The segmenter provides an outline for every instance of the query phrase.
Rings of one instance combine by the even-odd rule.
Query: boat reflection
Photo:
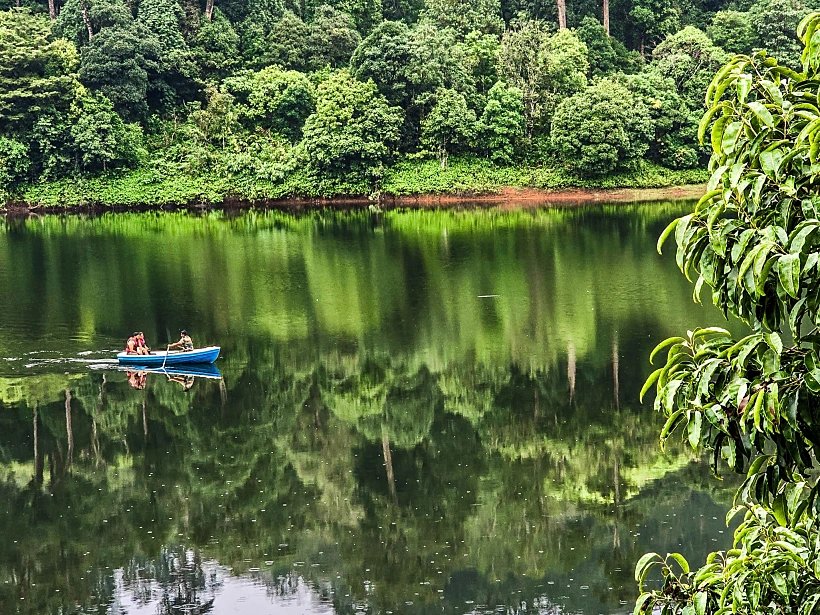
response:
[[[189,391],[194,385],[196,378],[204,378],[221,380],[222,374],[214,364],[203,364],[201,365],[188,365],[175,367],[157,368],[143,368],[139,369],[127,368],[119,366],[117,370],[126,372],[129,385],[139,391],[146,387],[148,373],[164,375],[169,381],[179,383],[184,391]]]

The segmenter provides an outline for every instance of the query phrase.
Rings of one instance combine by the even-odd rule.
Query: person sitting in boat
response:
[[[147,344],[143,332],[139,332],[137,336],[136,341],[137,354],[146,355],[150,354],[150,349]]]
[[[126,344],[126,348],[125,350],[127,354],[141,354],[138,349],[138,345],[137,340],[139,336],[139,332],[134,332],[131,337],[128,338]]]
[[[180,330],[180,340],[177,342],[169,345],[168,349],[175,348],[179,348],[183,351],[192,351],[194,347],[192,339],[186,330]]]

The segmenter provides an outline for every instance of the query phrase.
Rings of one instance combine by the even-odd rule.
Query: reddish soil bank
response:
[[[705,193],[705,185],[690,185],[678,187],[651,189],[572,189],[553,191],[528,188],[503,188],[499,194],[469,195],[438,195],[434,194],[396,197],[387,196],[382,198],[380,203],[387,206],[414,207],[456,206],[462,204],[479,203],[493,205],[526,206],[575,206],[599,203],[617,203],[666,200],[692,198],[698,198]]]

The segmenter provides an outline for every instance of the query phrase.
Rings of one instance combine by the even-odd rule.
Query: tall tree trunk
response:
[[[66,424],[68,444],[67,457],[65,468],[66,472],[70,471],[72,463],[74,444],[72,421],[71,403],[72,397],[69,389],[66,387],[65,394],[66,398],[65,402]]]
[[[609,4],[609,0],[602,0],[603,26],[608,36],[610,35],[610,23]]]
[[[214,0],[206,0],[205,16],[208,21],[211,21],[212,19],[214,8]]]
[[[574,344],[569,341],[568,348],[568,360],[567,373],[570,391],[569,402],[572,403],[574,399],[576,380],[576,354]]]
[[[557,0],[557,4],[558,18],[559,29],[567,29],[566,18],[566,0]]]
[[[143,394],[142,405],[142,415],[143,425],[144,439],[148,440],[147,439],[148,433],[148,427],[147,406],[146,399]]]
[[[90,20],[88,14],[87,5],[85,0],[79,0],[83,22],[84,22],[88,34],[89,42],[93,37],[93,31]]]
[[[56,0],[48,0],[49,16],[52,22],[56,20],[57,15],[57,11]],[[19,0],[17,0],[17,6],[19,6]]]

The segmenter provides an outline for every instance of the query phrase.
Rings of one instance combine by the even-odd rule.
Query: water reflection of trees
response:
[[[120,373],[21,378],[5,385],[0,416],[1,496],[9,508],[2,521],[0,604],[26,604],[21,612],[50,613],[68,605],[112,604],[117,598],[116,568],[122,571],[121,585],[135,601],[158,601],[169,614],[181,605],[207,612],[209,601],[218,598],[218,579],[204,576],[202,558],[214,558],[237,573],[272,562],[270,584],[285,592],[296,562],[319,564],[298,569],[299,577],[384,610],[411,600],[418,606],[462,596],[466,577],[480,579],[467,585],[487,604],[506,604],[510,593],[521,591],[531,604],[551,594],[543,579],[565,580],[586,568],[585,582],[602,603],[611,603],[613,586],[630,596],[629,568],[645,545],[630,539],[630,528],[656,520],[664,505],[680,513],[679,490],[642,497],[658,480],[690,471],[686,453],[659,454],[656,417],[613,400],[611,365],[581,364],[572,403],[566,366],[528,372],[514,365],[506,369],[475,364],[451,364],[438,372],[370,354],[358,360],[323,364],[295,373],[278,365],[243,367],[227,376],[226,403],[218,383],[201,382],[187,395],[160,379],[150,378],[145,391],[133,391]]]
[[[207,607],[225,577],[214,561],[267,585],[272,595],[290,595],[307,583],[344,613],[366,603],[375,611],[435,608],[456,612],[465,600],[488,605],[567,605],[593,613],[632,598],[631,565],[646,550],[686,550],[722,524],[709,520],[698,533],[685,534],[681,520],[709,509],[709,482],[692,473],[684,451],[658,452],[656,415],[634,405],[652,344],[645,330],[663,335],[704,319],[690,306],[688,286],[651,253],[655,235],[678,210],[675,204],[567,211],[394,212],[380,216],[321,213],[304,216],[252,212],[240,216],[134,215],[10,222],[0,229],[1,319],[19,323],[0,339],[0,355],[19,356],[34,342],[47,346],[53,332],[72,330],[88,349],[108,348],[111,334],[139,314],[152,341],[167,334],[169,316],[196,324],[201,339],[225,339],[224,381],[198,381],[190,392],[149,374],[146,389],[134,390],[121,372],[54,374],[0,379],[0,502],[0,603],[30,614],[70,612],[73,604],[95,611],[127,595],[135,602]],[[63,304],[35,310],[43,298],[63,297]]]

